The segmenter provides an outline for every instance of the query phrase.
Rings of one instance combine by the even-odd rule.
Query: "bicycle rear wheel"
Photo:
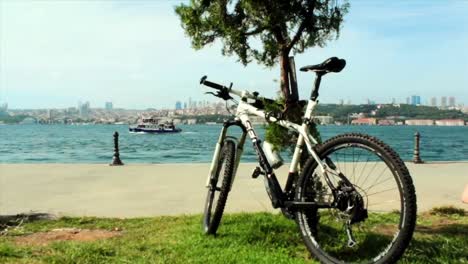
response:
[[[227,199],[230,189],[233,176],[235,159],[235,142],[232,140],[226,139],[221,150],[220,157],[218,161],[218,165],[217,170],[210,180],[205,206],[203,218],[203,222],[204,232],[207,234],[215,234],[219,226],[224,210]]]
[[[376,138],[366,135],[354,133],[337,136],[328,140],[318,147],[317,152],[321,160],[327,164],[327,173],[332,183],[336,188],[337,192],[332,192],[315,160],[310,158],[298,180],[296,191],[296,201],[312,201],[324,203],[332,203],[332,208],[324,209],[319,209],[316,221],[310,221],[308,212],[317,208],[296,210],[296,220],[305,243],[310,252],[322,262],[327,263],[394,263],[401,257],[411,240],[415,225],[416,217],[416,198],[413,183],[405,164],[391,148]],[[315,226],[310,225],[315,222]]]

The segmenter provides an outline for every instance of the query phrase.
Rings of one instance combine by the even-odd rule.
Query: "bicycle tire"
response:
[[[208,189],[203,218],[203,224],[204,232],[207,234],[215,235],[219,226],[223,214],[227,199],[231,186],[231,182],[233,177],[235,161],[235,143],[233,140],[225,139],[218,162],[218,169],[210,181],[210,185]],[[216,192],[220,192],[216,201]],[[220,182],[221,174],[223,176]],[[213,211],[213,206],[215,207]]]
[[[322,213],[326,209],[320,209],[316,221],[308,221],[306,210],[297,210],[295,218],[306,246],[312,255],[316,257],[323,263],[394,263],[399,260],[410,243],[415,227],[417,210],[415,189],[410,174],[404,163],[395,151],[378,139],[368,135],[357,133],[350,133],[333,137],[317,147],[317,154],[322,160],[333,157],[339,159],[338,151],[348,148],[355,147],[374,154],[382,160],[371,160],[378,167],[384,167],[384,171],[388,170],[390,175],[383,184],[388,185],[392,178],[395,180],[400,201],[391,202],[384,205],[392,204],[400,207],[400,211],[384,214],[377,212],[367,215],[370,204],[368,199],[371,195],[367,193],[369,189],[357,185],[361,182],[368,162],[357,163],[360,168],[353,167],[353,176],[355,180],[355,172],[364,167],[359,178],[352,183],[356,191],[366,196],[366,219],[356,225],[369,229],[362,233],[362,237],[367,236],[355,245],[339,246],[347,237],[349,243],[349,235],[344,236],[339,229],[334,221],[339,222],[337,215],[342,218],[342,214],[334,212],[330,209],[326,212]],[[302,173],[299,177],[296,189],[296,201],[306,201],[307,179],[316,173],[317,163],[313,158],[309,158]],[[373,222],[378,217],[387,218],[394,224],[382,224],[377,221]],[[371,171],[364,181],[371,176],[374,183],[380,182]],[[385,232],[385,226],[394,229],[393,237]],[[351,158],[344,156],[343,160],[345,171]],[[328,217],[329,222],[320,223],[321,216]],[[378,245],[382,244],[382,250],[372,248],[378,244],[372,241],[379,241]],[[353,149],[352,155],[353,163],[355,159],[355,149]],[[345,222],[350,223],[349,217]],[[316,226],[309,225],[316,222]],[[371,252],[376,255],[370,257]],[[364,207],[364,198],[361,203]],[[399,197],[392,196],[394,200]],[[372,184],[370,188],[376,188]],[[365,245],[371,245],[367,249]],[[388,191],[383,190],[380,194]],[[342,249],[342,253],[337,252]],[[388,245],[384,244],[390,241]]]

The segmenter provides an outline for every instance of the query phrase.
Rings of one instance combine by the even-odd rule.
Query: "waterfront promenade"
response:
[[[206,192],[205,185],[209,164],[135,164],[113,167],[103,164],[0,164],[0,215],[6,215],[31,212],[50,213],[59,215],[113,217],[135,217],[165,215],[192,214],[202,213]],[[437,162],[418,165],[407,163],[415,183],[418,199],[418,209],[421,213],[435,206],[450,205],[468,209],[468,205],[460,202],[461,194],[468,181],[468,162]],[[264,187],[263,178],[251,179],[251,172],[255,166],[254,163],[241,164],[231,193],[228,199],[226,211],[233,212],[273,211]],[[284,184],[288,166],[283,166],[278,172],[279,181]]]

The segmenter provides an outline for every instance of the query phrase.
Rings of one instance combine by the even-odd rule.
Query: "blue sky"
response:
[[[202,94],[206,90],[198,85],[199,78],[206,73],[210,80],[225,83],[234,82],[234,87],[258,91],[265,96],[274,97],[278,88],[278,67],[269,68],[253,63],[244,68],[234,57],[222,57],[219,42],[199,51],[193,50],[172,8],[180,1],[54,1],[0,0],[0,102],[8,102],[10,108],[60,108],[78,105],[78,101],[90,101],[92,107],[103,107],[105,101],[112,101],[116,107],[140,109],[173,107],[177,100],[216,100]],[[341,99],[355,103],[364,103],[368,98],[377,102],[389,102],[394,98],[400,103],[413,94],[420,95],[424,104],[432,97],[455,96],[458,103],[468,103],[468,1],[352,1],[339,39],[331,42],[324,48],[312,48],[296,56],[296,67],[318,63],[333,55],[347,59],[347,66],[341,73],[328,75],[323,79],[320,100],[324,103],[336,103]],[[298,72],[300,96],[307,99],[312,85],[313,75]]]

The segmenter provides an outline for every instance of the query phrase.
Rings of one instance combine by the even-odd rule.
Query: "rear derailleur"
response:
[[[364,205],[364,201],[361,195],[356,190],[353,186],[350,186],[343,181],[340,181],[338,185],[335,193],[335,197],[334,204],[336,208],[342,212],[342,216],[345,216],[346,222],[345,227],[348,238],[348,242],[347,246],[352,247],[356,245],[356,241],[354,237],[352,232],[351,225],[357,223],[361,222],[368,218],[368,212]]]

